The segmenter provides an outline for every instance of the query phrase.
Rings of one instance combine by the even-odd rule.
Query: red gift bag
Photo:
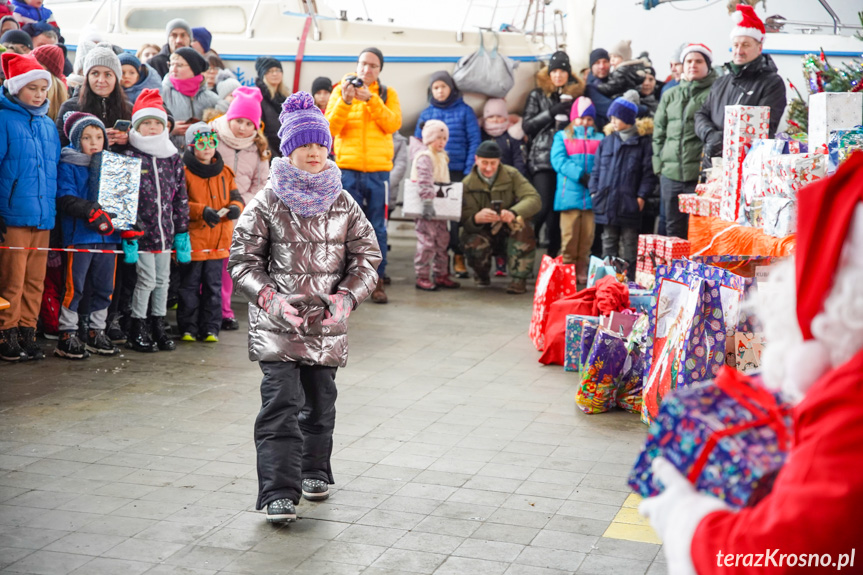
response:
[[[529,335],[538,351],[545,350],[545,330],[551,304],[559,299],[573,295],[577,292],[575,264],[562,264],[562,257],[552,258],[546,255],[542,259],[535,287],[532,316],[529,329]]]

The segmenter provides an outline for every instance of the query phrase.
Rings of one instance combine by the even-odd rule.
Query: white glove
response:
[[[657,457],[652,463],[652,470],[655,477],[665,487],[661,494],[644,500],[639,506],[639,513],[649,519],[651,525],[663,542],[663,548],[667,562],[669,575],[697,575],[691,557],[691,544],[695,531],[703,518],[714,511],[730,509],[725,503],[714,497],[698,493],[693,486],[676,468],[673,464],[663,457]]]

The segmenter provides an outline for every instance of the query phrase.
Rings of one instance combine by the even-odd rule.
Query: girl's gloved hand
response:
[[[290,304],[302,298],[302,295],[288,295],[282,294],[277,291],[271,286],[267,284],[259,293],[257,301],[257,305],[267,313],[285,320],[295,327],[299,326],[302,322],[302,318],[299,317],[297,309]]]
[[[127,264],[136,264],[138,260],[138,241],[134,239],[122,239],[122,247],[124,254],[124,259]]]
[[[174,248],[176,251],[177,261],[180,263],[189,263],[191,260],[191,246],[188,232],[175,234],[174,241]]]
[[[328,309],[325,313],[325,316],[330,315],[322,321],[322,326],[330,326],[345,322],[348,318],[353,308],[353,298],[348,294],[344,292],[339,292],[335,294],[327,296],[330,302]]]

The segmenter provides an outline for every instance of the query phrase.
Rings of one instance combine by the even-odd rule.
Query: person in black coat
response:
[[[548,243],[547,253],[555,258],[560,250],[559,214],[553,208],[557,176],[551,164],[550,157],[554,134],[569,124],[569,113],[574,100],[584,93],[584,85],[578,76],[572,74],[570,61],[566,53],[559,51],[554,53],[547,67],[541,69],[536,75],[537,87],[529,93],[525,108],[523,123],[524,132],[530,137],[527,161],[533,185],[542,198],[542,208],[532,221],[537,238],[543,225],[547,227]]]
[[[280,140],[278,132],[280,126],[279,117],[283,103],[289,94],[283,83],[283,71],[281,63],[273,57],[261,56],[255,60],[255,66],[257,77],[255,84],[261,91],[263,98],[261,105],[264,128],[264,134],[267,139],[273,157],[281,157],[280,146]]]
[[[765,31],[763,23],[759,20],[750,6],[739,5],[737,9],[743,18],[732,31],[732,61],[724,65],[728,73],[720,77],[712,86],[707,100],[695,116],[695,133],[704,144],[702,167],[709,168],[713,157],[721,156],[724,124],[725,105],[770,106],[769,138],[774,137],[785,108],[787,99],[784,80],[779,75],[775,64],[769,55],[762,54]]]

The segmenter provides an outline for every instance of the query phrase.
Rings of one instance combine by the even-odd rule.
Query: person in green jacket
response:
[[[461,222],[461,242],[468,266],[474,269],[476,283],[481,286],[490,286],[490,271],[492,254],[506,253],[508,261],[507,268],[512,281],[507,288],[507,293],[522,294],[526,292],[526,280],[532,271],[535,258],[536,242],[534,232],[530,224],[531,219],[541,208],[540,196],[534,187],[517,169],[501,163],[501,149],[494,140],[486,140],[477,148],[474,166],[463,181],[463,197]]]
[[[688,232],[688,214],[679,212],[678,195],[694,193],[700,171],[702,143],[695,132],[695,114],[705,102],[717,75],[711,67],[712,53],[708,47],[702,44],[688,44],[682,51],[684,70],[680,83],[663,94],[654,118],[653,149],[653,170],[660,178],[661,198],[666,216],[666,234],[686,239]]]

